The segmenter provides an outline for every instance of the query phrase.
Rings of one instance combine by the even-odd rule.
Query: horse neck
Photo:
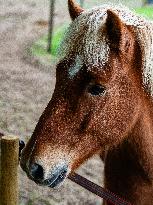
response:
[[[133,127],[124,140],[118,145],[109,149],[108,150],[105,160],[105,170],[104,168],[105,176],[105,187],[113,192],[130,201],[134,204],[138,205],[143,204],[147,204],[143,202],[147,200],[148,204],[146,205],[151,205],[153,200],[152,192],[153,190],[152,184],[153,180],[153,104],[150,100],[150,103],[146,102],[140,106],[140,113]],[[141,195],[143,196],[143,200],[142,199]]]
[[[136,80],[138,80],[138,92],[140,96],[138,104],[140,104],[139,109],[139,113],[134,125],[130,132],[128,134],[127,138],[128,142],[131,147],[137,158],[138,162],[146,174],[153,180],[153,98],[149,90],[145,88],[143,88],[144,86],[144,80],[142,74],[143,73],[144,73],[143,69],[144,66],[141,59],[143,59],[141,52],[141,50],[138,42],[136,40],[135,45],[135,52],[136,54],[134,60],[135,63],[133,69],[136,65],[137,69]],[[142,70],[141,72],[139,71]]]
[[[147,99],[141,106],[140,109],[140,114],[132,130],[129,134],[128,138],[128,142],[130,143],[133,148],[133,151],[136,153],[138,161],[145,173],[153,180],[153,103],[152,101]]]

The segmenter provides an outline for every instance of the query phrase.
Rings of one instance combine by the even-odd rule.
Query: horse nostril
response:
[[[31,165],[30,168],[31,176],[36,180],[42,180],[44,177],[44,171],[42,166],[36,163],[35,163]]]

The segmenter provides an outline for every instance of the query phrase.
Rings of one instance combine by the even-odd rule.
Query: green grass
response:
[[[49,64],[54,61],[56,62],[56,58],[59,45],[60,41],[61,41],[62,37],[64,34],[65,30],[68,25],[65,25],[59,28],[54,32],[53,31],[52,45],[51,50],[51,54],[47,52],[47,35],[44,36],[39,39],[34,43],[30,49],[30,53],[32,53],[32,55],[38,58],[41,62],[42,63]]]
[[[57,50],[58,50],[59,43],[64,33],[67,26],[65,25],[63,26],[58,29],[53,33],[52,44],[51,54],[54,56],[58,55],[57,54]],[[34,46],[37,50],[39,56],[40,54],[40,56],[45,54],[46,53],[47,41],[47,36],[45,35],[36,42],[35,42]]]
[[[51,54],[50,55],[47,51],[47,35],[44,36],[39,39],[32,45],[31,49],[32,55],[38,58],[39,58],[40,62],[44,64],[50,64],[54,62],[55,61],[56,63],[56,58],[59,45],[66,28],[69,25],[65,25],[59,28],[53,33],[52,46]],[[143,15],[143,16],[153,20],[153,6],[146,6],[148,7],[144,7],[135,9],[136,13]]]
[[[52,49],[52,55],[57,55],[57,51],[59,46],[60,40],[61,42],[62,36],[63,36],[67,26],[69,25],[66,26],[66,25],[62,27],[57,30],[53,36]]]

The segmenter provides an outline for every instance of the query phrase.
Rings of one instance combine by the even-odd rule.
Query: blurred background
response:
[[[70,20],[67,7],[67,0],[56,0],[52,1],[46,0],[0,0],[0,75],[0,132],[21,136],[22,139],[27,140],[31,135],[40,116],[51,97],[55,86],[55,65],[58,59],[57,52],[60,40]],[[75,205],[100,205],[101,201],[99,198],[68,180],[65,183],[59,190],[52,190],[48,188],[43,188],[38,186],[33,182],[29,180],[19,167],[20,185],[20,205]],[[95,156],[83,165],[78,171],[82,175],[100,185],[103,185],[103,165],[98,156]],[[135,12],[140,14],[153,21],[153,0],[143,1],[145,0],[123,0],[121,1],[113,0],[109,2],[116,4],[123,4],[128,6]],[[89,8],[100,5],[108,2],[104,0],[82,0],[78,1],[84,8]]]

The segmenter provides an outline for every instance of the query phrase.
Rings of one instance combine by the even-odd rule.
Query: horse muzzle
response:
[[[21,157],[20,165],[22,169],[26,172],[27,176],[37,184],[43,186],[47,186],[53,188],[54,188],[60,185],[68,175],[70,172],[69,168],[68,167],[68,163],[64,160],[61,162],[51,166],[51,168],[47,168],[37,161],[37,162],[35,161],[30,163],[28,159],[28,163],[25,163],[25,158],[24,160],[23,153],[21,156],[21,152],[25,145],[23,141],[20,141],[20,148],[19,153]]]
[[[64,163],[57,165],[52,169],[48,175],[47,180],[45,176],[45,171],[43,167],[40,165],[36,163],[34,163],[29,166],[29,176],[33,181],[39,185],[46,186],[53,188],[57,187],[58,185],[62,183],[68,174],[68,167],[66,163]]]

